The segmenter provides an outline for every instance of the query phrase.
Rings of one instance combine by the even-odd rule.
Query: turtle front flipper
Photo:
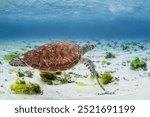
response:
[[[12,60],[8,63],[12,66],[27,66],[20,58],[16,58]]]
[[[99,75],[98,77],[97,73],[95,69],[95,66],[91,60],[86,58],[82,58],[81,61],[81,63],[85,64],[86,66],[94,76],[96,79],[100,87],[105,91],[105,89],[99,81]]]

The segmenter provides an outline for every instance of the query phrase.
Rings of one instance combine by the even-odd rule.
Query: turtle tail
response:
[[[12,60],[8,63],[12,66],[27,66],[20,58],[16,58]]]

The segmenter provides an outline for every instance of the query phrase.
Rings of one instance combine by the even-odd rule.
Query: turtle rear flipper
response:
[[[16,58],[11,61],[8,63],[12,66],[27,66],[20,58]]]

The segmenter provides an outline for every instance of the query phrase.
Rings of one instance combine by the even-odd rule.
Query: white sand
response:
[[[97,95],[105,92],[101,89],[100,89],[98,85],[94,86],[79,86],[74,83],[65,84],[61,85],[49,85],[42,81],[39,75],[38,70],[34,70],[29,67],[13,67],[8,64],[8,62],[4,61],[2,58],[4,55],[17,50],[20,51],[20,49],[24,47],[29,43],[32,45],[40,45],[49,41],[47,40],[43,41],[35,40],[23,42],[22,40],[9,41],[9,40],[2,41],[1,39],[0,44],[0,60],[3,64],[0,64],[0,99],[150,99],[150,85],[149,87],[150,81],[150,42],[139,40],[135,42],[140,42],[140,44],[145,46],[146,49],[144,50],[139,49],[138,46],[131,45],[129,51],[124,51],[120,48],[120,44],[128,42],[125,40],[117,40],[116,48],[114,48],[114,43],[109,40],[105,41],[100,39],[101,45],[97,45],[93,51],[87,53],[84,57],[90,58],[96,66],[96,70],[100,73],[111,72],[114,77],[113,82],[104,86],[109,93],[114,92],[114,94]],[[34,74],[33,78],[24,77],[25,81],[30,82],[34,82],[38,83],[41,87],[43,94],[33,95],[25,95],[15,94],[10,91],[10,87],[18,78],[15,73],[9,73],[9,69],[15,69],[32,70]],[[97,81],[91,81],[89,77],[90,73],[84,65],[80,64],[65,72],[71,71],[82,76],[79,77],[73,77],[71,78],[77,82],[82,82],[90,84],[93,84]],[[148,70],[145,71],[141,69],[137,70],[131,70],[130,65],[130,61],[134,59],[137,56],[142,59],[147,59],[147,66]],[[116,58],[105,59],[105,55],[106,51],[110,51],[115,54]],[[112,64],[102,67],[101,62],[104,60],[108,61]],[[82,45],[87,42],[81,41],[77,41]],[[98,41],[92,41],[90,42],[96,44]],[[112,47],[106,45],[109,43]],[[136,47],[137,51],[133,51]],[[128,40],[129,43],[133,41]],[[88,78],[81,77],[85,76]],[[125,66],[121,64],[125,64]]]

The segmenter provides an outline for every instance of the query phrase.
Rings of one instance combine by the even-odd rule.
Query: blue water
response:
[[[150,90],[149,86],[150,82],[150,14],[150,0],[0,0],[0,99],[84,99],[82,98],[90,99],[150,99]],[[4,57],[12,52],[18,52],[21,54],[38,47],[51,41],[57,41],[63,40],[72,41],[77,43],[81,46],[85,44],[90,43],[95,45],[95,49],[83,56],[90,59],[94,64],[97,72],[101,74],[107,72],[111,73],[114,78],[110,85],[106,85],[106,90],[111,93],[112,91],[112,96],[103,96],[104,93],[99,90],[99,86],[92,85],[89,87],[78,87],[74,84],[69,84],[62,86],[48,86],[39,79],[41,79],[37,70],[35,70],[29,67],[11,67],[8,61],[5,61]],[[20,79],[16,73],[9,73],[12,68],[20,70],[27,71],[25,70],[33,71],[34,78],[26,79],[22,79],[29,81],[39,83],[43,92],[43,95],[34,95],[30,96],[26,95],[17,95],[10,91],[10,87],[15,80]],[[86,67],[78,66],[70,70],[78,76],[73,76],[73,78],[82,83],[90,81],[90,73]],[[130,64],[136,57],[139,57],[141,61],[145,61],[147,65],[147,72],[142,69],[132,70]],[[112,52],[115,56],[115,58],[106,59],[106,52]],[[103,61],[109,63],[109,65],[102,65]]]
[[[0,0],[0,39],[9,38],[9,39],[14,38],[20,38],[18,39],[25,38],[54,38],[52,37],[61,38],[111,38],[109,39],[116,38],[145,38],[150,39],[150,0],[130,0],[126,1],[120,0]]]

